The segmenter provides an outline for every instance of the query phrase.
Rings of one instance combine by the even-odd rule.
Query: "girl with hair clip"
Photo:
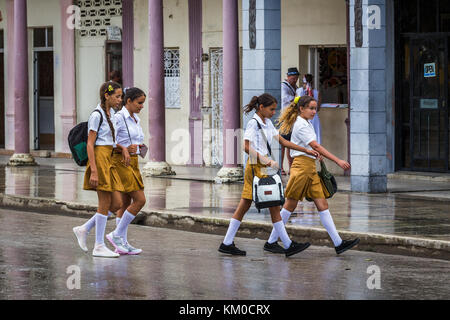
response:
[[[303,86],[297,89],[296,95],[300,97],[305,96],[311,96],[316,100],[318,104],[316,113],[314,117],[311,122],[315,131],[317,138],[317,142],[321,145],[321,125],[319,117],[319,113],[321,105],[321,96],[318,90],[314,88],[313,81],[313,74],[305,74],[303,78]]]
[[[115,114],[114,118],[116,125],[116,137],[117,143],[127,148],[131,158],[130,165],[126,166],[123,162],[122,156],[119,150],[115,151],[112,158],[112,161],[118,172],[124,187],[124,193],[119,193],[122,198],[122,207],[116,212],[116,228],[113,232],[109,233],[106,237],[116,249],[115,252],[121,254],[135,255],[140,254],[143,250],[135,248],[128,243],[127,236],[127,231],[129,225],[144,206],[146,202],[144,191],[144,183],[139,169],[138,154],[145,158],[146,147],[143,143],[144,139],[143,129],[140,125],[140,120],[137,114],[143,109],[146,96],[144,92],[138,88],[133,87],[124,89],[124,105],[122,109]]]
[[[298,201],[302,201],[305,197],[309,198],[313,200],[319,212],[321,222],[327,231],[335,247],[336,253],[339,254],[351,248],[359,243],[359,238],[351,240],[342,240],[337,231],[330,213],[326,197],[329,195],[320,178],[317,173],[315,161],[317,157],[302,151],[291,150],[291,156],[295,159],[291,168],[291,174],[285,191],[286,201],[281,212],[281,216],[284,223],[288,221],[290,216],[297,206]],[[280,118],[281,125],[280,132],[290,132],[292,129],[292,142],[309,150],[315,150],[320,154],[319,160],[325,157],[333,161],[343,169],[347,170],[351,167],[348,162],[340,159],[333,155],[317,142],[317,137],[311,122],[317,111],[317,101],[313,98],[309,96],[304,96],[296,99],[289,107],[285,109]],[[269,245],[275,243],[279,236],[279,231],[274,228],[267,243]]]
[[[244,177],[244,186],[240,202],[232,217],[224,240],[219,248],[219,252],[234,255],[246,255],[246,252],[239,249],[235,246],[233,241],[243,218],[245,214],[249,209],[253,199],[252,194],[253,170],[255,175],[261,178],[266,175],[268,167],[278,170],[279,168],[278,163],[268,156],[267,142],[269,146],[273,140],[277,140],[282,145],[291,149],[301,151],[312,156],[318,156],[318,152],[301,147],[286,140],[281,136],[275,128],[270,120],[275,113],[277,105],[277,100],[269,94],[265,93],[258,97],[254,96],[248,105],[245,106],[244,112],[248,113],[254,110],[256,111],[252,119],[248,122],[244,137],[244,150],[249,156],[246,167]],[[305,250],[311,244],[307,243],[297,243],[291,240],[288,235],[280,215],[280,206],[276,206],[269,209],[274,227],[277,231],[286,249],[284,249],[275,242],[270,247],[271,250],[278,250],[286,255],[287,257]],[[264,131],[267,143],[259,127]]]
[[[86,244],[86,238],[91,229],[95,226],[96,239],[93,251],[93,256],[99,257],[116,258],[120,255],[107,248],[104,242],[104,236],[108,216],[113,212],[117,211],[121,206],[121,196],[114,191],[124,192],[124,188],[120,179],[118,172],[112,162],[112,156],[113,150],[122,149],[123,160],[126,165],[130,163],[130,158],[127,148],[115,143],[115,129],[111,118],[113,114],[113,109],[121,105],[122,99],[122,91],[121,86],[117,83],[110,81],[103,84],[100,89],[100,98],[101,102],[90,116],[88,122],[88,134],[87,151],[89,160],[86,169],[84,179],[83,189],[96,191],[98,196],[98,209],[96,214],[82,226],[74,227],[73,230],[77,238],[79,246],[84,252],[88,251]],[[99,125],[102,118],[103,120],[99,129]]]

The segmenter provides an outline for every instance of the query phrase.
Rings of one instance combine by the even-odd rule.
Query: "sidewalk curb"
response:
[[[450,241],[437,240],[369,233],[362,233],[346,231],[339,231],[340,235],[346,239],[359,237],[361,241],[355,250],[390,254],[394,254],[446,260],[450,260]],[[155,227],[168,228],[192,232],[206,233],[222,235],[226,233],[230,219],[195,216],[183,214],[151,211],[141,211],[133,222],[135,224]],[[43,213],[89,218],[96,212],[96,206],[43,198],[0,194],[0,207],[17,209],[25,211],[33,211]],[[286,229],[295,241],[304,242],[309,241],[312,245],[329,246],[331,252],[335,254],[328,235],[325,229],[287,225]],[[267,222],[256,222],[244,220],[236,236],[250,238],[267,239],[272,231],[272,224]]]

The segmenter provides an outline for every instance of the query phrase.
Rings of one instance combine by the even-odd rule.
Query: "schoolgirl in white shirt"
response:
[[[313,150],[307,150],[292,143],[281,137],[270,120],[275,113],[277,102],[275,98],[269,94],[265,93],[258,97],[254,96],[248,105],[245,106],[245,112],[248,113],[255,110],[256,112],[253,118],[248,122],[244,137],[244,150],[249,156],[246,167],[244,177],[244,186],[242,194],[242,198],[232,218],[224,240],[219,248],[219,252],[234,255],[246,255],[246,252],[239,249],[235,246],[233,241],[245,214],[249,209],[252,203],[252,191],[253,171],[258,178],[266,175],[267,166],[275,169],[279,168],[278,163],[269,157],[267,145],[259,128],[258,123],[259,123],[270,145],[273,140],[277,140],[286,147],[305,152],[312,155],[319,155]],[[272,250],[278,250],[286,255],[287,257],[305,250],[311,244],[307,243],[297,243],[291,240],[288,235],[280,215],[280,206],[276,206],[269,209],[274,227],[277,231],[286,249],[284,249],[275,242],[271,246]]]
[[[130,165],[126,166],[123,162],[121,152],[114,152],[112,161],[118,172],[125,190],[121,193],[122,201],[122,206],[116,213],[116,228],[113,232],[109,233],[106,237],[116,249],[116,253],[122,254],[135,255],[139,254],[143,251],[128,244],[127,234],[128,226],[144,206],[146,202],[144,191],[144,183],[139,169],[138,156],[141,152],[145,152],[144,135],[138,115],[143,108],[146,99],[146,95],[140,88],[124,88],[124,98],[125,106],[115,114],[114,118],[116,125],[116,141],[121,145],[127,147],[131,157]]]
[[[321,180],[318,175],[315,162],[316,157],[301,151],[291,150],[291,155],[294,159],[289,180],[286,189],[286,201],[281,212],[281,217],[286,224],[290,216],[297,206],[298,201],[302,201],[305,196],[313,200],[319,212],[321,222],[326,229],[335,247],[336,254],[339,254],[351,248],[359,243],[359,239],[347,240],[342,240],[337,231],[330,213],[326,196],[329,195]],[[347,170],[351,167],[347,161],[339,159],[328,151],[321,145],[317,141],[317,137],[311,121],[314,117],[317,111],[317,101],[308,95],[295,99],[293,103],[283,112],[280,118],[281,125],[280,132],[288,132],[292,131],[291,141],[295,144],[310,150],[314,150],[321,154],[319,158],[325,157],[333,161],[343,169]],[[267,243],[274,243],[278,238],[278,231],[274,228]]]
[[[88,134],[87,151],[89,160],[85,171],[83,190],[89,190],[96,191],[98,196],[98,208],[97,212],[91,219],[81,226],[73,228],[80,248],[87,253],[86,238],[90,230],[95,226],[96,238],[95,246],[93,250],[93,256],[115,258],[120,255],[108,249],[104,243],[104,236],[108,214],[121,208],[121,197],[115,194],[115,191],[124,191],[124,189],[118,173],[112,163],[112,156],[113,150],[121,149],[125,163],[129,163],[130,159],[127,148],[122,146],[115,141],[115,130],[113,122],[111,118],[113,108],[118,107],[122,101],[122,91],[121,86],[117,83],[110,81],[103,84],[100,89],[100,98],[101,102],[96,109],[89,118],[88,125]],[[98,128],[102,117],[104,122]]]

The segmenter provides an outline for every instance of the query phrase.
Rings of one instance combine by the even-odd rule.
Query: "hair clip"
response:
[[[300,96],[297,96],[296,98],[295,96],[294,102],[297,106],[298,103],[300,98]]]
[[[109,84],[108,89],[109,92],[114,91],[114,89],[111,84],[110,86]]]

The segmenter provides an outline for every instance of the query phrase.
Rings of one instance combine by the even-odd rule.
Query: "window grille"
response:
[[[180,79],[180,54],[178,48],[164,48],[164,64],[165,86],[165,104],[166,108],[181,108]]]
[[[83,38],[90,37],[106,36],[107,34],[106,26],[111,26],[111,17],[120,17],[122,14],[122,0],[79,0],[76,4],[80,7],[81,15],[81,29],[77,31],[78,36]]]

